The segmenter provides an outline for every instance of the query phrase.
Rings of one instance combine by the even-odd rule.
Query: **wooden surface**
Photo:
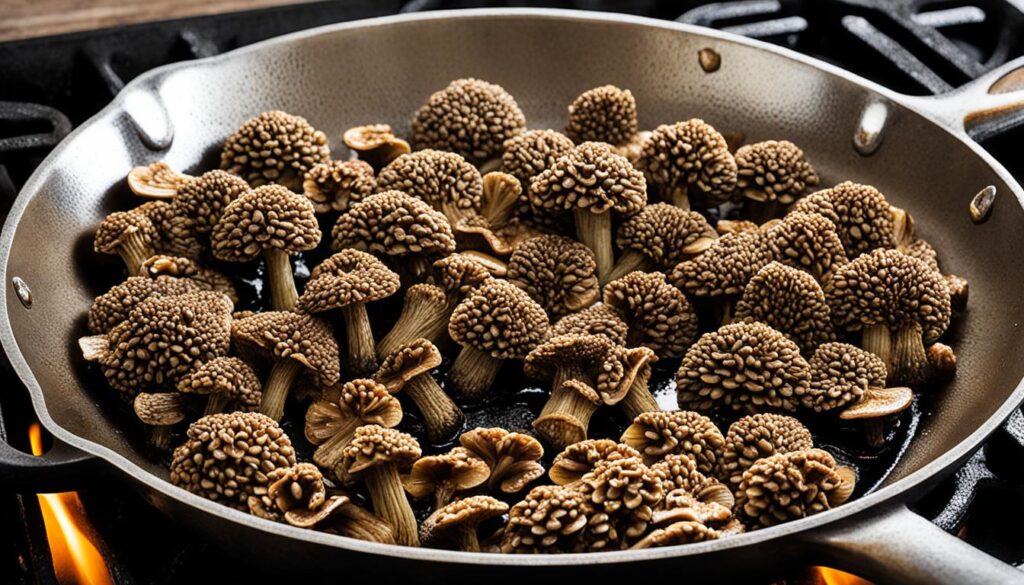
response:
[[[134,23],[163,20],[208,14],[231,12],[295,3],[295,0],[0,0],[0,41],[52,35],[76,31],[103,28]]]

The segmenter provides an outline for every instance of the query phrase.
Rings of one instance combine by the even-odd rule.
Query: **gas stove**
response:
[[[35,167],[65,135],[103,107],[129,80],[149,69],[167,63],[210,56],[274,36],[320,25],[403,12],[519,4],[506,2],[429,0],[402,2],[361,0],[321,2],[2,43],[0,52],[0,214],[4,214]],[[707,26],[775,43],[824,60],[901,92],[924,95],[946,92],[1024,53],[1024,0],[744,0],[728,2],[682,1],[569,0],[560,2],[528,2],[523,5],[620,12]],[[260,569],[240,565],[166,518],[122,482],[110,477],[98,477],[80,490],[70,513],[85,514],[111,582],[119,585],[193,582],[250,583],[267,579]],[[952,477],[915,506],[917,511],[944,529],[1008,563],[1024,565],[1024,532],[1015,529],[1024,519],[1024,414],[1020,410]],[[43,519],[50,505],[33,495],[0,494],[0,533],[14,537],[0,539],[0,583],[78,583],[57,577]],[[0,383],[10,389],[0,393],[0,439],[29,452],[29,430],[35,419],[27,395],[9,366],[0,363]],[[1024,133],[1024,126],[982,143],[1019,179],[1024,181],[1024,160],[1019,151]],[[796,566],[789,574],[766,575],[762,583],[854,583]]]

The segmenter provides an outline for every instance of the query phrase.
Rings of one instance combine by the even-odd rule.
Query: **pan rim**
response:
[[[452,564],[533,567],[639,562],[720,552],[800,534],[847,519],[892,502],[903,502],[916,485],[937,477],[972,454],[989,434],[996,430],[1024,400],[1024,378],[992,416],[958,444],[908,476],[855,501],[814,516],[722,540],[645,550],[549,555],[516,555],[437,550],[375,543],[298,528],[265,520],[199,497],[142,468],[115,451],[67,431],[49,416],[40,386],[21,351],[8,316],[10,291],[0,296],[0,340],[17,375],[28,388],[37,417],[56,438],[101,459],[135,481],[201,513],[210,514],[253,529],[314,544],[385,557]],[[503,8],[437,11],[417,14],[401,14],[323,26],[269,39],[213,57],[161,66],[135,78],[102,110],[73,131],[47,157],[21,190],[6,220],[0,238],[0,282],[7,283],[10,254],[18,224],[27,207],[40,192],[47,164],[73,142],[79,133],[111,119],[122,110],[126,96],[135,92],[157,92],[162,81],[178,70],[212,65],[271,47],[345,31],[421,21],[477,19],[527,18],[615,24],[672,31],[761,50],[845,80],[918,114],[962,142],[1006,183],[1018,205],[1024,207],[1024,191],[1008,171],[964,132],[944,125],[937,115],[921,106],[930,98],[903,95],[840,68],[789,49],[711,29],[669,21],[629,15],[559,9]]]

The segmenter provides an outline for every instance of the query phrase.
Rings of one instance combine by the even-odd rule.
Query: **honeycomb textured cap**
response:
[[[556,235],[542,235],[525,241],[516,248],[508,262],[507,279],[524,291],[554,318],[590,306],[599,297],[599,286],[593,253],[584,245],[568,237]]]
[[[640,549],[673,546],[716,540],[723,534],[699,521],[687,520],[675,522],[667,526],[653,530],[635,545],[633,549]]]
[[[808,188],[818,184],[819,179],[814,169],[806,159],[803,151],[792,142],[771,140],[743,146],[736,150],[735,157],[737,168],[737,187],[741,190],[750,192],[747,196],[753,199],[775,200],[784,205],[790,204],[803,195]]]
[[[509,518],[501,545],[501,551],[505,553],[530,554],[544,554],[576,551],[582,534],[588,525],[590,508],[587,498],[581,491],[569,486],[539,486],[534,488],[519,502],[510,509]]]
[[[455,241],[451,227],[444,214],[436,211],[423,201],[399,191],[386,191],[372,195],[353,206],[337,220],[332,232],[333,247],[337,250],[353,248],[380,256],[402,256],[414,254],[449,254],[455,250]]]
[[[280,111],[268,111],[248,120],[226,140],[221,155],[221,169],[240,176],[254,187],[270,183],[287,182],[290,177],[301,177],[316,164],[330,160],[330,152],[325,134],[313,128],[305,118]]]
[[[715,475],[721,480],[734,487],[739,485],[744,472],[757,460],[779,454],[810,449],[814,446],[811,432],[797,419],[793,417],[774,413],[763,413],[743,417],[730,426],[726,435],[725,442]]]
[[[830,310],[823,291],[817,281],[808,273],[773,261],[760,270],[748,283],[741,298],[736,304],[734,317],[738,321],[764,323],[781,332],[797,344],[803,353],[811,355],[820,344],[835,341],[835,331],[830,318]]]
[[[546,337],[549,324],[547,314],[528,294],[508,281],[490,279],[465,298],[454,310],[449,321],[448,331],[454,341],[463,345],[469,345],[498,359],[522,359]]]
[[[315,164],[305,175],[303,183],[303,192],[312,202],[316,213],[344,212],[352,205],[377,192],[377,181],[372,167],[362,160],[335,161],[331,160]]]
[[[586,537],[588,549],[595,551],[627,548],[646,532],[653,518],[655,506],[665,497],[659,476],[644,465],[640,458],[621,458],[601,462],[581,479],[578,489],[586,496],[596,513],[604,515],[607,519],[607,529],[590,530]]]
[[[451,206],[464,213],[472,215],[480,210],[483,190],[483,179],[477,168],[457,153],[428,149],[402,155],[381,170],[378,177],[378,186],[381,191],[392,190],[401,191],[424,201],[440,212]]]
[[[101,223],[95,234],[94,249],[97,253],[116,254],[129,236],[142,238],[143,245],[150,247],[159,241],[160,235],[157,228],[147,213],[136,208],[131,210],[114,212],[108,215]]]
[[[232,303],[222,294],[204,291],[180,295],[149,298],[138,304],[129,314],[127,319],[109,331],[106,336],[108,351],[98,360],[105,377],[113,388],[131,394],[165,388],[170,388],[196,364],[208,361],[227,354],[230,347],[230,334]]]
[[[574,147],[573,141],[566,136],[554,130],[529,130],[507,140],[504,144],[504,152],[502,156],[502,167],[504,171],[512,175],[528,186],[531,179],[549,168],[560,158],[568,154]]]
[[[700,119],[692,119],[669,125],[662,125],[655,129],[643,144],[641,155],[637,163],[649,182],[669,187],[694,187],[712,204],[722,203],[730,198],[737,184],[737,166],[724,137],[711,126]]]
[[[766,527],[801,518],[825,511],[844,501],[851,487],[843,476],[837,472],[837,465],[834,459],[828,452],[818,449],[810,449],[775,455],[758,460],[744,473],[736,495],[738,512],[749,526],[755,528]]]
[[[820,282],[825,282],[830,278],[833,271],[842,267],[848,262],[843,244],[834,224],[827,218],[821,215],[794,211],[788,214],[779,222],[768,229],[767,237],[773,257],[779,262],[808,272]]]
[[[829,189],[821,190],[802,199],[794,205],[793,211],[819,214],[832,221],[836,227],[848,258],[855,258],[861,254],[880,248],[895,248],[894,223],[890,206],[881,192],[871,186],[846,181]]]
[[[916,258],[922,261],[935,271],[940,273],[937,251],[925,240],[918,238],[907,245],[900,248],[903,253]]]
[[[667,494],[675,490],[682,490],[691,494],[697,494],[718,483],[709,473],[702,472],[698,467],[697,460],[691,455],[687,453],[669,453],[649,467],[661,479],[663,491]]]
[[[239,358],[226,356],[213,359],[196,367],[178,381],[177,388],[180,392],[207,395],[220,394],[228,398],[233,403],[248,411],[254,410],[259,407],[262,395],[262,383],[250,366]]]
[[[568,106],[569,122],[565,133],[575,142],[593,141],[617,145],[628,143],[638,131],[638,120],[636,100],[630,91],[621,89],[613,85],[606,85],[583,92]]]
[[[231,338],[245,349],[267,355],[273,359],[292,359],[298,361],[323,386],[329,386],[339,379],[339,350],[331,328],[325,321],[309,315],[280,311],[269,311],[256,314],[233,322],[231,328]]]
[[[279,185],[265,185],[248,192],[229,204],[211,233],[211,243],[214,256],[221,260],[237,262],[251,261],[259,257],[265,249],[275,249],[290,253],[304,252],[314,249],[321,239],[321,232],[312,204],[307,198]]]
[[[375,425],[367,425],[357,428],[351,442],[344,450],[342,465],[348,473],[355,474],[381,464],[390,464],[400,468],[409,466],[422,455],[418,441],[414,437],[396,430]]]
[[[294,510],[315,510],[321,507],[326,501],[326,488],[323,476],[319,469],[311,463],[299,463],[294,466],[276,471],[274,475],[276,479],[271,484],[267,492],[268,499],[278,513],[284,513]]]
[[[390,392],[397,392],[410,380],[420,375],[427,374],[442,363],[442,355],[436,346],[428,340],[423,338],[418,338],[396,349],[385,357],[375,375],[376,379],[387,387]]]
[[[206,234],[212,231],[226,208],[230,203],[250,190],[249,185],[239,176],[220,170],[213,170],[195,178],[183,181],[171,203],[171,214],[190,218],[192,231],[196,234]]]
[[[457,500],[447,504],[434,512],[424,520],[420,527],[420,541],[429,545],[452,538],[457,531],[471,530],[475,531],[480,524],[488,520],[499,517],[508,512],[509,507],[506,503],[486,495],[474,495]]]
[[[879,249],[860,256],[836,272],[826,285],[825,290],[834,323],[841,329],[854,330],[880,325],[893,329],[912,323],[921,324],[925,344],[938,339],[949,325],[952,311],[948,286],[942,275],[930,269],[925,262],[895,250]]]
[[[551,328],[549,333],[551,337],[566,335],[603,335],[618,345],[625,345],[628,329],[620,311],[612,306],[602,303],[596,303],[581,311],[565,316],[556,322]]]
[[[428,148],[455,152],[469,159],[479,162],[501,155],[504,142],[522,132],[525,126],[525,118],[514,98],[502,86],[471,78],[454,80],[445,88],[432,94],[427,101],[415,114],[412,120],[412,140],[416,149]]]
[[[814,353],[810,361],[810,382],[805,394],[801,397],[801,402],[804,407],[819,412],[827,411],[851,405],[859,402],[869,388],[885,388],[887,372],[884,362],[878,356],[854,346],[843,343],[827,343],[821,345]]]
[[[572,211],[576,209],[587,209],[592,213],[599,214],[614,211],[623,214],[637,213],[647,204],[646,183],[642,174],[634,169],[629,160],[615,153],[607,144],[595,142],[585,142],[576,147],[531,181],[529,192],[531,203],[539,210],[550,212]]]
[[[446,292],[450,297],[461,299],[486,281],[491,278],[491,274],[485,266],[469,256],[461,254],[452,254],[435,262],[433,266],[435,270],[437,282]]]
[[[189,427],[186,441],[174,451],[170,469],[170,479],[173,484],[206,498],[243,511],[248,511],[248,498],[265,496],[276,471],[296,465],[296,457],[291,441],[272,418],[256,413],[236,412],[227,414],[216,414],[203,417]]]
[[[526,356],[523,369],[527,376],[539,379],[552,379],[557,371],[571,371],[585,374],[589,378],[576,381],[585,385],[593,384],[593,390],[605,401],[610,404],[615,403],[623,397],[628,390],[625,367],[625,350],[604,336],[590,335],[569,335],[552,338],[540,344]]]
[[[647,206],[624,222],[617,232],[616,243],[623,251],[634,250],[642,253],[653,261],[659,269],[670,269],[695,254],[702,245],[718,238],[718,234],[700,213],[688,211],[667,203],[656,203]]]
[[[480,485],[489,478],[490,468],[486,462],[464,447],[454,447],[450,452],[419,458],[413,465],[409,475],[403,478],[403,484],[407,492],[415,498],[421,498],[431,495],[441,484],[448,483],[455,487],[458,491],[471,489]]]
[[[765,235],[760,230],[725,234],[703,253],[695,258],[677,264],[668,275],[668,282],[694,296],[716,296],[741,294],[749,281],[759,270],[773,260]]]
[[[551,480],[558,485],[568,485],[580,479],[586,474],[592,471],[599,462],[627,457],[637,457],[641,456],[635,449],[625,444],[608,439],[589,439],[568,445],[565,449],[554,458],[549,473]]]
[[[234,302],[238,303],[238,296],[231,278],[222,272],[201,266],[196,260],[184,257],[159,254],[151,257],[142,264],[142,274],[152,279],[158,279],[166,277],[177,277],[188,280],[200,290],[209,290],[223,293]]]
[[[627,345],[631,347],[642,346],[651,349],[661,358],[680,357],[696,338],[698,322],[697,316],[685,295],[678,289],[668,284],[661,273],[633,272],[604,286],[604,303],[619,310],[628,326]]]
[[[147,298],[181,295],[202,290],[197,284],[188,279],[165,276],[150,278],[143,276],[135,276],[127,279],[95,299],[88,312],[88,328],[91,333],[96,334],[105,333],[126,319],[132,310]]]
[[[373,380],[367,379],[355,379],[344,383],[341,388],[337,402],[342,417],[346,419],[357,419],[365,424],[373,424],[388,428],[394,427],[401,421],[403,414],[400,403],[389,391],[385,386]]]
[[[708,417],[692,411],[674,411],[670,412],[645,412],[636,417],[633,422],[622,435],[621,441],[638,451],[649,466],[670,454],[685,454],[693,458],[699,471],[706,474],[712,474],[720,455],[725,440],[720,430]]]
[[[768,325],[756,322],[728,324],[715,331],[704,334],[686,353],[676,377],[679,408],[705,411],[717,406],[724,406],[739,410],[750,408],[796,410],[798,396],[805,393],[808,381],[809,367],[796,344]]]
[[[400,278],[380,260],[368,253],[352,249],[346,249],[331,256],[313,269],[303,292],[296,305],[298,311],[308,313],[319,313],[352,305],[371,302],[387,298],[400,289]]]

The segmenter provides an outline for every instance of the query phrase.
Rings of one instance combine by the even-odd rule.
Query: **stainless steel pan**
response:
[[[58,456],[40,462],[3,448],[2,480],[37,486],[70,470],[97,473],[96,461],[130,479],[163,511],[227,546],[263,560],[336,575],[342,565],[382,576],[415,575],[418,581],[481,577],[502,580],[534,576],[647,575],[646,571],[671,571],[694,580],[751,573],[785,563],[828,563],[885,583],[1024,583],[1021,573],[947,535],[905,506],[966,459],[1024,398],[1024,326],[1024,261],[1024,191],[1003,168],[968,136],[970,132],[992,133],[1019,118],[1024,105],[1024,61],[1013,62],[952,94],[930,99],[900,95],[828,65],[779,48],[709,30],[624,16],[537,10],[495,10],[394,17],[328,27],[287,36],[210,59],[160,68],[133,81],[109,106],[66,139],[31,177],[11,211],[0,241],[0,314],[0,338],[44,425],[65,445]],[[132,166],[163,158],[179,169],[212,168],[223,139],[249,116],[274,107],[301,114],[330,134],[338,151],[340,130],[356,124],[385,121],[404,130],[410,114],[430,93],[456,77],[476,76],[501,84],[517,97],[532,127],[562,127],[566,104],[582,90],[607,82],[632,89],[640,104],[642,127],[698,116],[725,131],[742,131],[749,141],[785,136],[804,147],[828,185],[844,178],[873,184],[916,217],[921,233],[939,248],[945,268],[971,280],[971,308],[956,327],[959,375],[934,402],[915,439],[881,489],[837,509],[789,524],[719,541],[670,548],[594,555],[500,556],[384,546],[275,524],[214,504],[168,484],[165,470],[142,455],[120,432],[84,387],[76,343],[89,302],[113,282],[92,269],[91,236],[102,216],[129,203],[123,178]],[[997,192],[989,221],[976,225],[967,212],[973,196],[989,186]],[[697,55],[707,48],[721,56],[720,68],[705,72]]]

